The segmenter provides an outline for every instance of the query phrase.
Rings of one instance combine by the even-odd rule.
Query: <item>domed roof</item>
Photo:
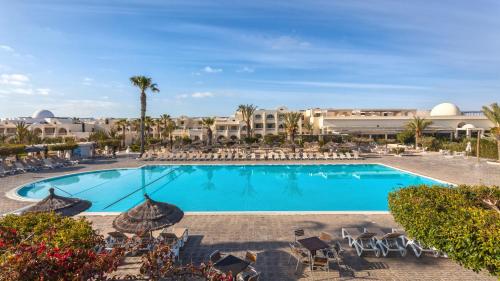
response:
[[[32,116],[33,119],[41,119],[50,118],[54,118],[55,116],[51,111],[47,110],[39,110],[35,112],[34,112]]]
[[[461,127],[463,129],[472,129],[477,128],[472,124],[466,124]]]
[[[431,110],[430,115],[431,116],[454,116],[461,115],[460,109],[454,104],[450,103],[442,103],[437,105]]]

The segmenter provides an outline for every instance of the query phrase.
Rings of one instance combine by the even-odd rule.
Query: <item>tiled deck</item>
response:
[[[387,258],[376,258],[370,255],[359,259],[351,248],[347,250],[346,262],[353,270],[339,272],[335,267],[329,273],[302,271],[294,273],[294,264],[287,264],[289,258],[287,244],[293,239],[292,229],[296,227],[305,227],[309,235],[318,235],[320,231],[326,231],[340,237],[340,227],[369,225],[387,230],[396,225],[391,215],[319,215],[310,214],[306,215],[187,215],[178,225],[190,228],[191,238],[182,254],[183,261],[199,262],[205,259],[211,251],[216,249],[242,256],[247,249],[259,252],[257,269],[263,272],[263,280],[359,280],[496,280],[486,274],[477,274],[464,269],[447,259],[427,257],[416,259],[411,253],[403,259],[394,254]],[[359,161],[307,161],[311,163],[319,162],[324,163],[381,163],[420,174],[455,183],[500,185],[500,167],[487,165],[484,161],[479,164],[473,159],[446,159],[440,156],[428,155],[411,157],[388,157],[376,158]],[[38,179],[76,172],[123,167],[133,167],[156,162],[142,162],[131,159],[101,161],[93,164],[84,164],[61,170],[22,174],[0,178],[0,214],[12,211],[27,205],[29,203],[12,200],[5,197],[4,193],[18,186]],[[113,217],[109,216],[88,217],[104,232],[110,228]],[[133,273],[135,266],[131,265],[131,269],[122,268],[121,273]],[[272,163],[287,163],[286,160]],[[344,247],[347,248],[347,243],[343,242]],[[239,162],[223,162],[228,164]],[[164,164],[169,162],[158,162]]]

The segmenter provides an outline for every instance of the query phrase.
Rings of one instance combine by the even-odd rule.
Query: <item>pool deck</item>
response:
[[[346,241],[341,242],[346,251],[345,262],[351,269],[339,272],[336,266],[328,272],[301,270],[294,272],[294,260],[288,265],[289,252],[287,243],[293,240],[292,230],[297,227],[304,227],[308,236],[318,235],[322,230],[331,233],[340,240],[340,228],[345,227],[361,227],[368,226],[386,230],[397,226],[390,214],[350,214],[238,215],[186,215],[178,225],[189,228],[191,237],[180,257],[184,262],[192,260],[197,263],[205,260],[212,251],[216,249],[242,257],[247,249],[258,252],[257,269],[263,273],[261,280],[369,280],[497,280],[485,273],[476,274],[459,266],[445,258],[424,257],[420,259],[415,258],[411,252],[404,259],[393,254],[386,258],[376,258],[369,254],[365,257],[360,258],[356,256],[354,250],[348,247]],[[482,161],[478,164],[474,159],[449,159],[436,155],[426,155],[409,157],[395,157],[391,156],[355,161],[299,161],[312,164],[323,163],[379,163],[456,184],[477,184],[500,185],[500,167],[489,165]],[[10,212],[25,206],[31,203],[13,200],[5,197],[5,192],[24,184],[45,178],[71,173],[103,169],[137,167],[146,164],[168,164],[168,162],[144,162],[130,159],[104,160],[63,169],[28,173],[0,178],[0,214]],[[111,223],[115,216],[89,216],[97,229],[104,233],[111,229]],[[137,269],[136,259],[127,258],[127,263],[120,267],[118,274],[123,275],[128,273],[135,274]],[[216,163],[229,164],[262,164],[267,162],[232,161]],[[288,161],[269,161],[273,164],[282,164],[293,163]],[[206,164],[210,162],[192,162]]]

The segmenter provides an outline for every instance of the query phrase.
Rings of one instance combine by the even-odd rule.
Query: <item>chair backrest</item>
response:
[[[246,280],[249,281],[256,281],[260,280],[260,273],[255,273],[257,274],[251,276]]]
[[[215,251],[210,255],[209,260],[213,263],[214,263],[218,261],[222,258],[221,252],[218,250]]]
[[[326,232],[321,232],[319,237],[321,241],[329,242],[333,240],[333,236],[330,234]]]
[[[305,233],[304,229],[300,228],[299,229],[295,229],[294,231],[295,241],[297,240],[297,237],[301,237],[305,235]]]
[[[249,251],[247,251],[245,257],[246,260],[251,263],[256,263],[257,259],[257,254],[253,252]]]

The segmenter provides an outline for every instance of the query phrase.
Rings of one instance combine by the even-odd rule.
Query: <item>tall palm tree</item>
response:
[[[162,114],[161,116],[160,114],[159,120],[158,118],[160,124],[159,127],[165,129],[167,126],[169,121],[171,121],[171,118],[169,114]],[[163,131],[164,130],[160,130],[160,138],[162,138],[162,141],[164,137],[162,133]]]
[[[284,126],[290,141],[291,141],[292,145],[292,151],[295,152],[295,136],[298,130],[299,126],[299,121],[300,121],[302,117],[302,113],[298,112],[286,112],[284,116]]]
[[[128,119],[120,119],[114,124],[121,130],[122,134],[122,143],[123,147],[125,146],[126,136],[126,128],[129,124],[130,123],[126,120]]]
[[[432,121],[428,120],[424,118],[416,117],[415,117],[410,121],[408,122],[406,126],[407,128],[415,133],[415,147],[417,150],[419,142],[419,141],[425,129],[432,124]]]
[[[313,128],[314,130],[313,124],[312,124],[309,122],[305,122],[302,124],[303,130],[304,128],[306,132],[307,131],[308,134],[312,134],[313,132]]]
[[[238,110],[241,111],[243,120],[246,124],[247,137],[252,137],[252,132],[251,123],[252,117],[257,108],[257,107],[252,104],[247,104],[245,105],[241,104],[243,105],[239,105]]]
[[[27,137],[29,133],[29,125],[28,125],[23,121],[20,122],[16,124],[16,128],[15,139],[16,143],[23,144],[27,141]]]
[[[489,106],[483,106],[482,110],[485,115],[494,125],[495,126],[491,128],[491,133],[495,138],[497,142],[498,158],[499,163],[500,161],[500,107],[498,103],[494,103]]]
[[[174,121],[170,119],[169,119],[164,127],[164,130],[165,134],[169,136],[170,151],[171,150],[172,152],[173,146],[173,132],[175,131],[176,127],[176,125]]]
[[[214,125],[215,121],[215,118],[212,117],[202,118],[202,124],[207,130],[208,141],[208,145],[212,145],[212,139],[213,135],[212,128],[210,128]]]
[[[151,77],[141,76],[134,76],[130,78],[132,84],[140,89],[140,99],[141,109],[140,116],[141,120],[140,127],[140,155],[144,154],[144,125],[146,110],[146,93],[148,90],[155,93],[160,91],[156,83],[153,83]]]

